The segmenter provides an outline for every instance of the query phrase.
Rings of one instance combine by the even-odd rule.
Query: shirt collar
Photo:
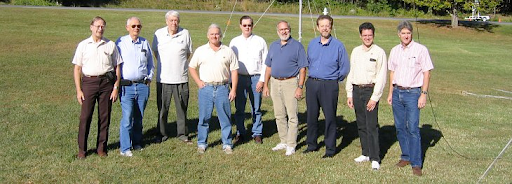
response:
[[[98,43],[100,44],[105,42],[109,42],[107,41],[109,40],[104,37],[102,37]],[[95,43],[95,42],[92,36],[90,36],[88,40],[89,43]]]
[[[402,49],[404,49],[413,47],[414,43],[415,44],[414,40],[411,40],[411,41],[408,45],[404,47],[402,43],[400,43],[401,50]]]
[[[328,42],[324,44],[320,41],[322,41],[322,37],[320,36],[321,37],[317,37],[319,38],[318,43],[323,46],[329,46],[331,41],[332,41],[332,37],[331,35],[328,39]]]
[[[173,37],[177,37],[180,36],[183,29],[184,28],[178,27],[177,33],[173,35],[170,35],[168,30],[168,26],[167,25],[166,30],[167,36]]]

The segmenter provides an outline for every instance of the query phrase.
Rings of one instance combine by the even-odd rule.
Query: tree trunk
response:
[[[452,17],[451,24],[452,28],[457,28],[458,26],[458,22],[457,9],[455,8],[453,8]]]

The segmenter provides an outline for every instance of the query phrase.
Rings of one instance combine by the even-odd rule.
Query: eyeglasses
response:
[[[242,24],[243,27],[252,27],[252,24]]]
[[[140,25],[131,25],[132,28],[136,28],[136,27],[140,29],[142,26]]]

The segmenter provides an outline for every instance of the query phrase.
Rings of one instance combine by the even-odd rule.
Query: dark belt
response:
[[[249,77],[260,76],[260,74],[248,75],[250,74],[240,74],[238,75]]]
[[[323,79],[312,77],[308,77],[309,79],[317,81],[332,81],[336,79]]]
[[[274,77],[275,79],[280,80],[285,80],[289,79],[296,78],[296,76],[291,76],[293,77],[286,77],[280,78]]]
[[[354,87],[363,88],[372,88],[376,85],[373,83],[371,84],[353,84]]]
[[[121,79],[120,84],[122,86],[129,86],[133,84],[147,84],[148,80],[143,79],[139,80],[133,80],[135,81],[129,80]]]
[[[393,87],[397,88],[401,90],[407,90],[419,88],[420,87],[405,87],[394,84],[393,83]]]
[[[103,78],[107,76],[104,74],[103,75],[91,76],[83,75],[83,76],[91,78]]]
[[[216,86],[224,85],[228,83],[229,82],[205,82],[205,85]]]

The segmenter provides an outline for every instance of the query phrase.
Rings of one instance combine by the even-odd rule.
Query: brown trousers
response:
[[[85,154],[87,150],[87,141],[94,110],[95,103],[98,102],[98,122],[97,145],[96,143],[97,152],[107,152],[108,133],[109,129],[111,115],[112,103],[110,96],[112,92],[113,88],[113,84],[104,77],[82,77],[82,90],[85,99],[82,103],[79,127],[78,139],[79,153]]]

